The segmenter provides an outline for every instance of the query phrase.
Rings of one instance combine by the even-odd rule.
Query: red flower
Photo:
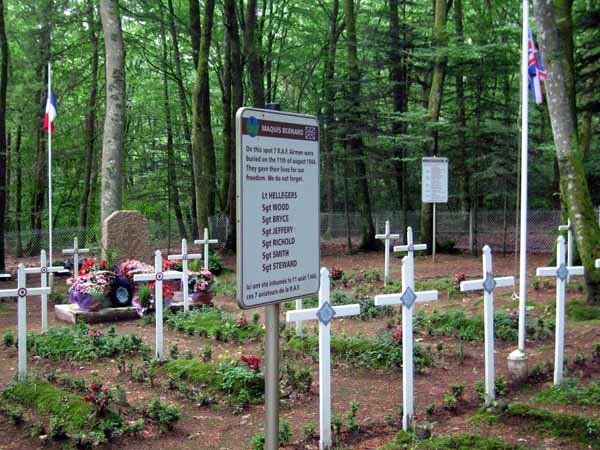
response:
[[[236,326],[240,328],[245,326],[248,325],[248,321],[246,317],[242,315],[240,315],[236,320]]]
[[[88,402],[93,402],[95,398],[93,394],[92,393],[88,393],[84,398],[85,401]]]
[[[392,338],[397,341],[401,341],[402,339],[402,329],[398,327],[392,334]]]
[[[249,369],[256,371],[260,370],[260,366],[261,362],[259,358],[257,356],[253,355],[244,355],[240,357],[241,361],[247,364]]]
[[[107,261],[104,259],[102,259],[99,264],[99,265],[101,269],[105,269],[107,265]]]

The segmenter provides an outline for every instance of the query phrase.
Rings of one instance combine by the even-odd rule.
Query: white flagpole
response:
[[[53,250],[52,227],[52,139],[51,124],[49,121],[48,126],[48,228],[49,232],[48,245],[48,253],[50,265],[52,265],[53,259]],[[51,95],[51,64],[49,60],[48,65],[48,83],[47,100]]]
[[[521,199],[520,222],[520,262],[519,285],[519,321],[518,348],[521,352],[525,353],[525,335],[526,329],[525,325],[527,286],[527,226],[528,204],[528,98],[528,38],[529,16],[529,0],[523,0],[522,46],[521,77],[521,103],[522,107],[521,140],[521,191],[520,195]]]

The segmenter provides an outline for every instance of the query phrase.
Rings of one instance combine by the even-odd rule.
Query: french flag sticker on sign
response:
[[[49,133],[54,134],[55,130],[55,125],[54,121],[57,114],[57,106],[55,97],[51,89],[48,93],[44,118],[43,123],[43,130],[51,132]]]

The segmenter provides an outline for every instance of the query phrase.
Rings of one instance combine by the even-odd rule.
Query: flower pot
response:
[[[213,292],[212,294],[211,292],[205,293],[199,292],[195,292],[190,295],[190,303],[193,304],[199,304],[212,305]]]

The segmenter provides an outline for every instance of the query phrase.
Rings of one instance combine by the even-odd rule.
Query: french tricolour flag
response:
[[[45,113],[43,123],[43,129],[50,132],[53,135],[55,131],[55,125],[54,121],[57,114],[57,106],[55,97],[51,89],[50,91],[49,89],[46,105]]]

